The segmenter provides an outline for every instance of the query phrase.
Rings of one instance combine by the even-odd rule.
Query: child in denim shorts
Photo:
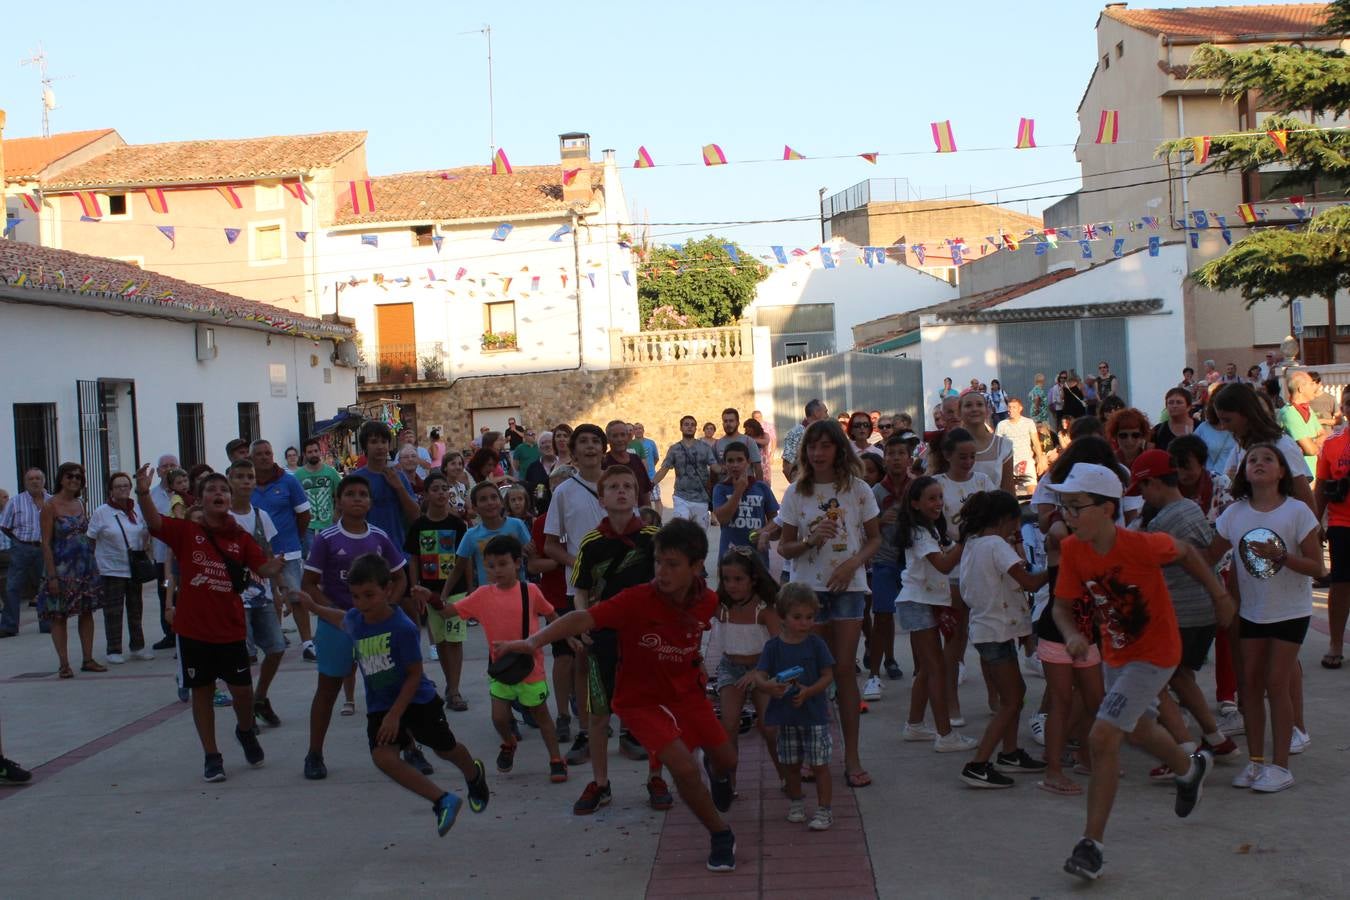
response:
[[[719,564],[718,583],[719,611],[712,624],[711,649],[721,651],[715,674],[720,706],[720,721],[734,747],[737,743],[742,712],[747,696],[753,702],[757,716],[757,726],[766,743],[771,758],[777,764],[777,731],[764,721],[770,695],[756,688],[754,672],[766,642],[781,629],[775,604],[779,589],[756,552],[748,548],[735,547],[723,556]]]

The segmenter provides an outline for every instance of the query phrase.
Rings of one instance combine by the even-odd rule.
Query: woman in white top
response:
[[[123,652],[123,625],[124,617],[129,635],[130,654],[134,659],[149,660],[154,658],[154,651],[146,646],[142,626],[142,585],[131,578],[130,551],[144,551],[148,544],[148,531],[142,518],[136,514],[135,505],[131,499],[132,481],[128,474],[119,472],[110,477],[107,486],[108,500],[94,511],[90,519],[86,535],[95,542],[95,562],[103,579],[105,603],[103,610],[107,657],[109,663],[120,664],[126,661]]]
[[[1235,383],[1224,386],[1213,397],[1213,408],[1221,428],[1233,437],[1235,445],[1219,469],[1232,483],[1242,465],[1247,448],[1263,442],[1274,444],[1285,458],[1293,478],[1291,496],[1304,502],[1310,509],[1314,508],[1310,474],[1302,451],[1294,441],[1286,435],[1270,410],[1251,386]]]
[[[778,552],[791,563],[794,581],[803,582],[817,592],[821,605],[816,621],[835,658],[844,666],[856,659],[867,590],[865,566],[880,546],[879,508],[873,492],[859,476],[858,458],[837,422],[828,420],[813,422],[803,435],[800,452],[802,463],[797,479],[785,492],[779,514],[783,526]],[[858,683],[853,676],[836,679],[839,715],[844,742],[844,771],[849,787],[862,787],[872,782],[861,764],[858,746],[860,699]]]
[[[1011,441],[996,434],[989,423],[989,411],[984,395],[975,390],[960,396],[959,414],[962,426],[971,436],[975,444],[975,468],[989,477],[996,487],[1009,493],[1015,493],[1015,481],[1013,463],[1013,447]]]

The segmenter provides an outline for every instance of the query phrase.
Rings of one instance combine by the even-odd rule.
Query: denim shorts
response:
[[[303,569],[303,559],[298,557],[293,559],[286,559],[280,572],[277,576],[277,580],[281,583],[286,590],[299,590],[302,583]]]
[[[286,646],[275,607],[269,602],[266,606],[245,608],[248,641],[251,647],[255,647],[265,655],[282,654]]]
[[[753,664],[743,664],[735,661],[724,655],[719,662],[716,671],[716,689],[719,691],[726,687],[733,686],[742,678],[757,667]]]
[[[996,664],[1007,662],[1015,662],[1017,657],[1016,642],[1011,640],[1000,642],[978,642],[974,644],[980,659],[983,663]]]
[[[1157,718],[1160,692],[1166,687],[1176,668],[1165,668],[1135,660],[1117,668],[1109,665],[1103,666],[1106,692],[1095,717],[1110,724],[1127,733],[1133,732],[1140,719],[1146,717]]]
[[[902,585],[902,570],[897,566],[886,563],[874,564],[872,571],[872,609],[874,614],[894,614],[896,610],[896,600]]]
[[[937,607],[927,604],[910,601],[901,601],[895,604],[896,616],[896,623],[902,632],[914,632],[936,628],[938,624],[937,619]]]
[[[834,621],[846,620],[859,621],[863,618],[866,596],[865,591],[845,591],[839,592],[817,591],[816,595],[820,605],[815,618],[816,624],[824,624]]]

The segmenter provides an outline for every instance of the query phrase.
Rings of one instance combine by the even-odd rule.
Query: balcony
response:
[[[749,360],[754,356],[750,324],[734,326],[626,333],[617,330],[611,331],[611,366],[615,369],[664,365],[730,362]]]
[[[427,382],[446,382],[449,370],[449,359],[442,341],[412,344],[384,344],[362,354],[357,367],[357,381],[362,384],[411,384]]]

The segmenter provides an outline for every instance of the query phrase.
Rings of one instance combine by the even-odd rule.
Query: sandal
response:
[[[871,785],[872,781],[869,774],[864,770],[860,770],[850,773],[846,773],[846,781],[849,787],[854,788],[859,788]]]
[[[1079,796],[1083,792],[1081,786],[1070,780],[1066,779],[1061,782],[1056,782],[1048,780],[1039,781],[1036,786],[1043,791],[1061,796]]]
[[[1342,668],[1343,658],[1342,654],[1334,654],[1328,653],[1323,656],[1321,660],[1321,666],[1326,669],[1338,669]]]
[[[63,679],[74,678],[74,673],[68,664],[62,664],[58,671],[58,676]]]
[[[465,711],[469,708],[467,703],[459,693],[454,693],[449,697],[448,705],[451,710],[456,712]]]
[[[82,672],[87,672],[100,673],[109,671],[107,667],[93,659],[83,661],[80,668]]]
[[[354,701],[345,701],[342,706],[340,712],[340,716],[353,716],[355,713],[355,705]]]

